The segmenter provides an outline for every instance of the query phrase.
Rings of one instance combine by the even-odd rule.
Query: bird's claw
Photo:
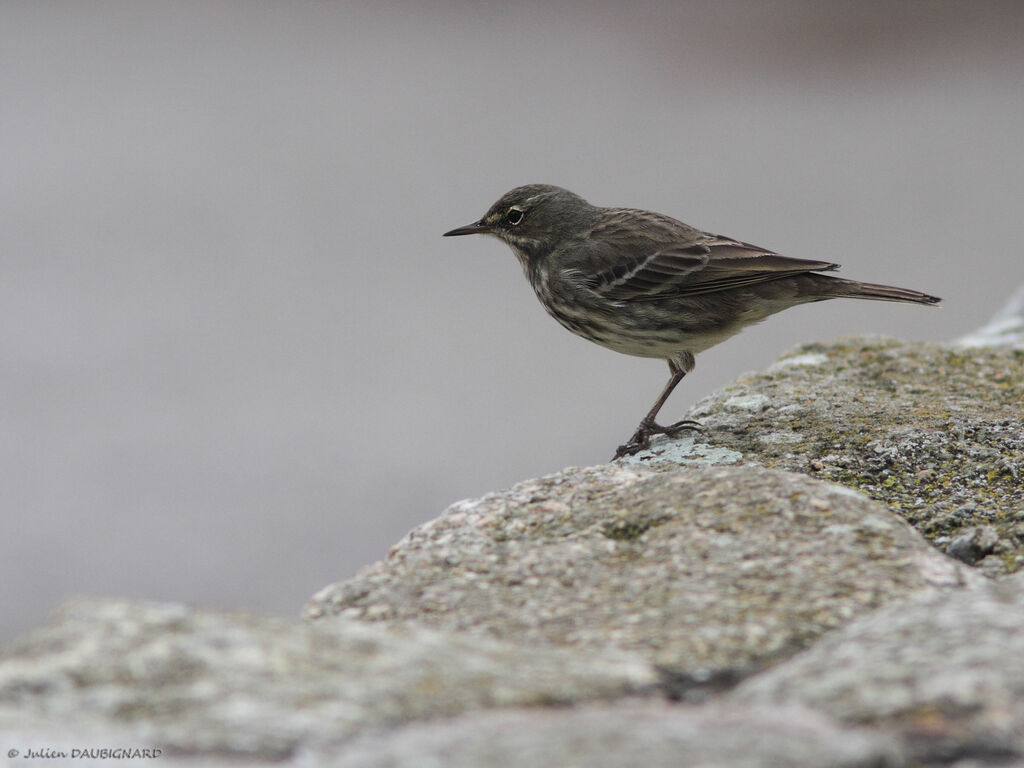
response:
[[[705,428],[701,423],[693,420],[683,420],[663,428],[655,424],[654,426],[660,430],[662,434],[672,437],[676,437],[683,432],[688,431],[704,432]]]
[[[678,437],[682,432],[690,430],[695,431],[703,431],[704,427],[698,422],[691,420],[683,420],[668,426],[662,426],[652,421],[648,422],[642,422],[634,434],[625,444],[618,446],[613,461],[628,455],[633,455],[649,447],[651,436],[659,434],[664,434],[671,438]]]
[[[618,447],[612,461],[616,460],[628,455],[633,455],[648,447],[650,441],[648,436],[639,441],[635,436],[626,443]]]

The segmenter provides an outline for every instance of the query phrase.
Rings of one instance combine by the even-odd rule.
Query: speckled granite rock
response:
[[[561,704],[652,692],[658,676],[643,660],[622,652],[582,654],[551,648],[532,648],[475,637],[447,635],[419,628],[387,628],[340,620],[311,625],[299,621],[197,611],[178,605],[120,601],[80,600],[67,604],[48,624],[8,648],[0,663],[0,728],[13,748],[16,743],[55,746],[55,738],[76,734],[98,746],[146,745],[162,748],[164,757],[187,754],[266,760],[287,758],[297,747],[338,742],[365,728],[494,707]]]
[[[968,348],[878,339],[852,339],[827,345],[814,343],[797,349],[764,372],[747,375],[696,405],[686,416],[703,421],[708,431],[704,439],[720,453],[729,452],[733,463],[752,462],[837,482],[862,492],[892,508],[941,549],[979,525],[989,526],[997,535],[982,566],[990,573],[1012,572],[1024,565],[1024,351],[1000,348]],[[710,450],[690,436],[675,441],[659,440],[650,450],[622,462],[630,466],[645,465],[657,470],[674,469],[693,452],[702,457]]]
[[[816,766],[835,768],[884,768],[905,765],[899,745],[890,736],[861,729],[842,727],[820,714],[793,707],[752,708],[738,707],[693,708],[649,703],[629,703],[558,711],[498,711],[438,722],[412,724],[386,733],[366,736],[343,748],[339,758],[321,763],[336,768],[479,768],[484,765],[490,768],[565,768],[572,765],[582,768],[677,768],[681,766],[727,766],[731,768],[776,768]]]
[[[800,704],[855,724],[879,726],[902,736],[916,761],[946,763],[964,757],[984,758],[1000,765],[1009,760],[1024,761],[1024,573],[1006,579],[955,591],[921,593],[859,619],[816,644],[813,648],[743,683],[727,697],[731,702],[767,706]]]
[[[306,614],[314,618],[333,615],[397,624],[412,621],[448,630],[471,630],[518,642],[545,642],[589,651],[611,646],[642,652],[672,675],[750,668],[793,653],[823,633],[884,602],[930,585],[957,585],[974,576],[969,569],[936,552],[898,517],[849,489],[797,475],[752,467],[714,467],[664,474],[607,466],[570,470],[520,484],[507,491],[455,504],[438,518],[412,531],[386,558],[347,581],[326,588],[312,598]]]
[[[971,348],[986,347],[990,348],[997,347],[1024,350],[1024,285],[1017,290],[1004,307],[999,310],[985,326],[956,340],[956,344]]]
[[[316,595],[307,609],[313,623],[196,611],[176,606],[117,601],[74,601],[46,626],[8,648],[0,659],[0,726],[12,761],[17,748],[159,748],[161,766],[255,763],[355,766],[649,765],[808,766],[1024,766],[1024,575],[1004,576],[1024,562],[1024,299],[1023,295],[988,327],[954,347],[861,339],[801,348],[763,373],[745,377],[694,408],[710,430],[708,442],[660,441],[644,454],[610,465],[565,471],[454,506],[395,545],[387,559]]]

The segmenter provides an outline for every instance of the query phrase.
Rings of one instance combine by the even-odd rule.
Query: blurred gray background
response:
[[[0,2],[0,419],[3,605],[0,635],[24,631],[70,593],[127,595],[296,615],[312,592],[385,555],[402,534],[454,501],[563,467],[603,462],[630,433],[667,378],[664,363],[616,355],[566,333],[541,311],[509,250],[492,239],[442,240],[441,232],[476,219],[507,188],[530,181],[561,184],[600,204],[645,207],[797,257],[840,261],[845,276],[915,288],[946,297],[943,309],[839,301],[794,309],[705,354],[665,409],[667,420],[743,371],[762,368],[795,344],[863,333],[943,341],[981,325],[1024,279],[1024,3],[848,2],[567,3],[275,2],[15,2]]]

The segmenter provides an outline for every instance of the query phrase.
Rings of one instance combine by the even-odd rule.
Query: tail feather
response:
[[[841,298],[854,298],[936,305],[941,302],[941,298],[913,290],[891,286],[867,283],[829,276],[832,297]]]

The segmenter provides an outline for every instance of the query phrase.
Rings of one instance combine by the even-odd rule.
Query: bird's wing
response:
[[[711,251],[704,245],[692,245],[634,255],[623,252],[618,255],[613,265],[599,271],[581,275],[581,283],[588,288],[614,300],[627,300],[660,294],[670,288],[686,284],[698,273],[706,268]]]
[[[790,258],[756,246],[729,238],[700,232],[672,220],[659,218],[655,222],[662,226],[647,229],[644,239],[638,242],[634,233],[631,237],[623,228],[612,231],[579,246],[582,252],[573,260],[592,269],[575,270],[582,285],[610,299],[618,301],[648,301],[710,293],[769,281],[793,274],[837,269],[839,264]]]

